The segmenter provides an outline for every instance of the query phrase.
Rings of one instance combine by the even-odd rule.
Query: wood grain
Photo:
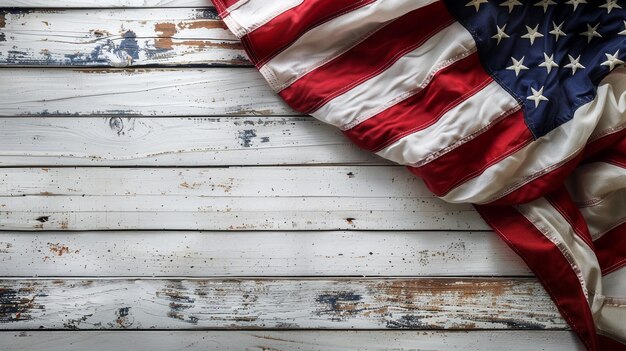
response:
[[[399,166],[326,166],[296,167],[245,167],[180,169],[176,168],[145,169],[141,168],[3,168],[0,173],[7,182],[0,184],[0,228],[4,230],[101,230],[121,229],[232,230],[335,230],[339,229],[396,230],[485,230],[490,229],[469,204],[449,204],[432,196],[420,180]]]
[[[97,1],[91,0],[59,0],[52,2],[45,0],[0,0],[0,7],[45,8],[122,8],[145,7],[160,7],[165,8],[188,7],[193,7],[212,6],[211,0],[101,0]]]
[[[43,280],[0,280],[0,329],[171,329],[176,328],[195,329],[206,328],[229,329],[252,328],[281,329],[321,328],[326,329],[415,329],[420,330],[443,329],[467,330],[480,329],[533,329],[566,330],[567,326],[550,299],[537,281],[528,278],[502,279],[438,278],[328,279],[220,279],[175,280],[147,279]]]
[[[196,351],[217,350],[252,350],[265,351],[269,350],[286,351],[296,350],[305,351],[341,351],[350,350],[379,351],[394,350],[399,351],[420,350],[443,351],[473,350],[490,351],[528,351],[531,339],[533,350],[568,351],[584,351],[585,349],[573,332],[565,331],[412,331],[391,330],[345,331],[316,330],[304,331],[125,331],[40,331],[0,332],[0,341],[5,351],[81,351],[85,350],[106,351],[115,349],[141,351],[161,351],[184,350]]]
[[[61,67],[65,66],[124,67],[150,65],[251,66],[239,41],[226,27],[213,8],[174,8],[166,10],[158,8],[133,8],[129,9],[62,9],[48,10],[0,9],[0,56],[0,66],[40,66]]]
[[[59,165],[94,166],[188,166],[331,164],[391,164],[369,152],[359,149],[337,129],[308,116],[296,117],[127,117],[113,116],[100,118],[82,117],[44,117],[0,118],[0,166],[50,166]]]
[[[186,68],[118,69],[6,68],[0,70],[0,81],[9,83],[0,84],[0,96],[9,98],[0,99],[0,116],[75,116],[86,115],[127,117],[132,116],[170,116],[279,115],[291,116],[299,114],[288,107],[269,87],[258,71],[252,68]]]
[[[209,232],[178,231],[174,232],[148,231],[129,232],[121,231],[93,232],[0,232],[0,277],[65,277],[105,276],[123,277],[134,276],[159,277],[176,276],[195,277],[228,276],[248,277],[257,276],[493,276],[527,276],[532,275],[521,259],[493,232],[471,232],[441,231],[433,232],[365,231]]]

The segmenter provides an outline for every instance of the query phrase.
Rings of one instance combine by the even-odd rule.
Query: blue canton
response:
[[[572,118],[576,109],[595,98],[597,85],[610,71],[626,62],[626,1],[618,0],[595,1],[589,0],[546,0],[529,2],[517,0],[444,0],[452,15],[472,34],[477,44],[479,56],[487,72],[516,98],[523,107],[526,124],[537,139]]]

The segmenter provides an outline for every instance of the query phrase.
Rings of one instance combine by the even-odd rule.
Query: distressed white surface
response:
[[[213,8],[133,8],[129,9],[95,9],[35,10],[27,12],[20,10],[0,10],[0,65],[13,66],[103,66],[120,67],[144,65],[251,65],[239,41],[225,26]]]
[[[270,349],[285,350],[382,349],[583,350],[538,282],[531,278],[524,264],[492,232],[468,231],[489,229],[470,206],[449,206],[431,197],[402,167],[360,167],[346,164],[389,164],[350,145],[339,132],[288,108],[269,88],[255,69],[238,67],[191,68],[179,65],[249,65],[241,49],[212,12],[210,1],[128,0],[80,1],[0,0],[0,7],[15,6],[56,9],[0,12],[0,54],[0,65],[83,66],[171,65],[179,67],[123,69],[11,68],[0,69],[0,140],[0,166],[38,166],[34,168],[0,168],[0,307],[0,328],[18,330],[0,332],[2,350],[81,350]],[[416,329],[421,331],[368,330],[355,332],[322,330],[278,331],[285,328],[340,329]],[[53,168],[54,166],[148,166],[152,168]],[[148,329],[232,329],[227,331],[154,331]],[[149,231],[132,229],[212,229],[217,231]],[[104,331],[37,331],[41,328],[110,330]],[[228,168],[184,168],[191,166],[236,166]],[[54,280],[28,279],[33,276],[58,277]],[[331,164],[325,167],[298,166],[312,163]],[[237,328],[263,328],[267,331],[242,331]],[[235,167],[245,165],[281,165],[274,167]],[[502,276],[497,279],[458,276]],[[364,275],[372,279],[341,278]],[[440,327],[448,331],[423,331]]]
[[[0,116],[30,115],[35,116],[67,115],[74,116],[80,115],[161,116],[213,116],[236,115],[299,115],[290,109],[268,86],[258,71],[252,68],[163,68],[141,69],[109,69],[5,68],[0,70],[0,81],[9,83],[0,84],[0,96],[5,98],[0,99]]]
[[[0,118],[0,166],[104,165],[109,166],[186,166],[308,164],[354,164],[390,164],[390,162],[358,148],[337,129],[308,116],[292,117],[147,117],[141,118],[112,116],[99,118],[85,117],[42,117]]]
[[[6,230],[79,230],[136,229],[217,230],[326,230],[349,229],[386,230],[485,230],[490,229],[470,204],[447,204],[429,194],[420,180],[400,167],[368,166],[342,167],[338,166],[318,167],[287,167],[178,168],[4,168],[0,172],[7,182],[0,186],[0,228]]]
[[[100,1],[88,0],[56,0],[52,2],[48,0],[0,0],[0,7],[38,7],[45,8],[49,7],[58,8],[70,7],[103,8],[132,7],[163,7],[167,8],[178,7],[189,7],[212,6],[211,0],[104,0]]]
[[[566,330],[567,326],[539,283],[533,279],[409,278],[357,279],[323,278],[309,279],[291,278],[287,279],[154,279],[4,280],[0,281],[0,297],[7,308],[0,310],[0,329],[181,329],[217,328],[222,329],[257,328],[282,329],[383,329],[545,329]]]
[[[118,231],[98,232],[7,232],[0,232],[0,276],[75,276],[181,276],[192,277],[225,276],[446,276],[454,275],[477,276],[530,276],[529,270],[519,257],[493,232],[357,231],[215,232],[178,231],[174,232],[123,232]]]
[[[567,351],[581,351],[585,350],[573,332],[564,331],[414,331],[388,331],[141,331],[110,331],[52,332],[46,331],[0,332],[0,342],[6,351],[21,351],[25,349],[35,351],[80,351],[84,350],[107,351],[115,349],[141,351],[210,350],[235,350],[239,349],[264,351],[269,350],[287,351],[294,350],[308,351],[323,350],[334,351],[358,349],[372,351],[395,350],[399,351],[418,350],[447,351],[470,350],[493,351],[528,351],[530,339],[534,350]]]

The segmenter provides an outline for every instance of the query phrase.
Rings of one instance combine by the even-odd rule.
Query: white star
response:
[[[553,30],[548,33],[551,34],[555,36],[555,41],[558,41],[560,35],[561,36],[566,36],[566,33],[563,32],[562,29],[564,22],[561,22],[561,24],[557,26],[555,22],[553,22]]]
[[[542,6],[544,11],[544,13],[546,13],[549,6],[551,5],[555,5],[557,3],[552,0],[542,0],[534,4],[534,6]]]
[[[576,72],[578,68],[585,69],[586,67],[581,64],[580,65],[579,59],[580,61],[580,55],[575,59],[570,55],[568,55],[570,61],[571,62],[563,67],[567,68],[571,68],[572,70],[572,74],[573,76]]]
[[[592,27],[588,24],[587,25],[587,31],[579,33],[581,34],[579,35],[586,36],[587,36],[588,40],[588,44],[592,39],[594,37],[602,37],[597,31],[597,29],[599,25],[599,23]]]
[[[604,66],[609,66],[609,71],[612,71],[615,67],[625,63],[625,62],[619,59],[618,58],[619,54],[619,50],[617,50],[613,55],[606,53],[605,54],[608,60],[600,64]]]
[[[501,29],[498,25],[496,25],[497,29],[497,34],[493,35],[491,38],[497,39],[497,45],[499,45],[500,41],[504,38],[509,38],[509,34],[508,36],[504,31],[506,27],[506,23]]]
[[[543,91],[544,87],[542,86],[538,91],[531,87],[532,95],[527,97],[527,100],[533,100],[535,103],[535,107],[536,109],[539,105],[541,101],[550,101],[544,96],[543,95]]]
[[[570,0],[565,3],[568,4],[573,5],[573,11],[577,11],[576,10],[579,4],[585,4],[588,2],[585,0]]]
[[[546,56],[548,55],[544,52],[544,62],[538,65],[540,67],[545,67],[547,70],[548,75],[551,71],[552,67],[560,67],[553,61],[554,54],[550,56]]]
[[[528,67],[527,67],[523,65],[524,57],[523,57],[519,60],[518,60],[513,57],[511,57],[511,59],[513,63],[514,64],[506,68],[508,70],[514,70],[517,77],[521,70],[528,70]]]
[[[465,5],[466,7],[473,6],[475,7],[476,12],[478,12],[480,8],[481,4],[486,3],[489,1],[487,0],[472,0]]]
[[[508,0],[503,2],[498,6],[507,6],[510,14],[512,12],[515,6],[519,6],[523,5],[520,1],[516,0]]]
[[[620,35],[626,35],[626,21],[624,21],[624,30],[618,33]]]
[[[607,9],[607,13],[609,13],[615,8],[621,9],[622,8],[621,6],[617,4],[617,0],[606,0],[606,4],[598,6],[601,8],[605,8]]]
[[[527,34],[526,34],[520,37],[522,38],[526,38],[530,40],[531,45],[533,45],[535,38],[539,37],[543,37],[543,35],[542,34],[538,32],[538,26],[540,25],[537,25],[533,28],[528,27],[530,26],[526,26],[527,30]]]

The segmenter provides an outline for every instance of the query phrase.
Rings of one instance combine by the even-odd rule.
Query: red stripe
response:
[[[423,178],[424,182],[431,191],[438,196],[442,196],[449,191],[463,182],[476,176],[492,165],[509,156],[523,147],[533,140],[533,135],[526,126],[522,109],[518,110],[503,118],[479,135],[451,151],[420,167],[408,167],[411,172]]]
[[[344,134],[360,147],[373,151],[377,151],[391,144],[405,136],[434,124],[441,116],[492,82],[492,78],[481,68],[477,53],[471,55],[437,72],[430,83],[423,89],[416,94],[404,100],[344,132]]]
[[[620,268],[626,265],[626,223],[622,223],[622,224],[612,229],[596,240],[594,242],[596,255],[598,259],[603,275],[607,274]]]
[[[567,260],[556,246],[549,240],[525,217],[512,207],[508,206],[490,206],[476,205],[477,209],[481,215],[507,244],[521,257],[536,275],[552,298],[563,317],[578,335],[588,350],[599,351],[598,341],[592,316],[585,296],[577,276]]]
[[[604,162],[610,163],[617,166],[622,168],[626,168],[626,137],[619,142],[615,144],[609,149],[601,155],[600,160]]]
[[[225,17],[223,16],[227,15],[226,10],[231,6],[241,0],[213,0],[213,3],[217,10],[220,17]]]
[[[583,155],[581,152],[578,155],[555,169],[540,176],[532,180],[506,195],[490,203],[492,205],[510,205],[529,202],[558,189],[567,177],[578,164]]]
[[[613,351],[626,351],[626,344],[624,344],[618,341],[607,336],[602,335],[598,335],[598,337],[600,344],[600,350]]]
[[[586,221],[579,209],[571,198],[565,186],[561,186],[555,191],[549,194],[545,197],[550,203],[567,221],[574,230],[577,235],[593,250],[594,246]]]
[[[621,167],[626,168],[626,130],[621,130],[597,139],[586,145],[584,151],[580,153],[575,157],[554,170],[547,173],[533,180],[512,192],[504,197],[490,203],[494,205],[507,205],[528,202],[533,200],[557,189],[583,158],[586,163],[601,161],[614,164]]]
[[[621,142],[623,143],[626,136],[626,128],[610,134],[608,134],[603,136],[589,143],[586,147],[584,153],[585,163],[589,162],[593,162],[597,161],[598,154],[615,144]],[[602,154],[599,155],[602,156]]]
[[[444,6],[443,2],[437,2],[408,13],[396,19],[370,36],[365,40],[333,60],[307,74],[279,93],[294,109],[308,113],[314,111],[333,98],[340,95],[372,77],[382,72],[407,53],[414,50],[443,28],[454,21]]]
[[[250,49],[251,58],[258,67],[262,66],[274,56],[294,42],[303,34],[310,29],[339,16],[374,2],[374,0],[309,0],[301,2],[301,4],[275,17],[267,23],[249,33],[241,39],[245,47]]]

